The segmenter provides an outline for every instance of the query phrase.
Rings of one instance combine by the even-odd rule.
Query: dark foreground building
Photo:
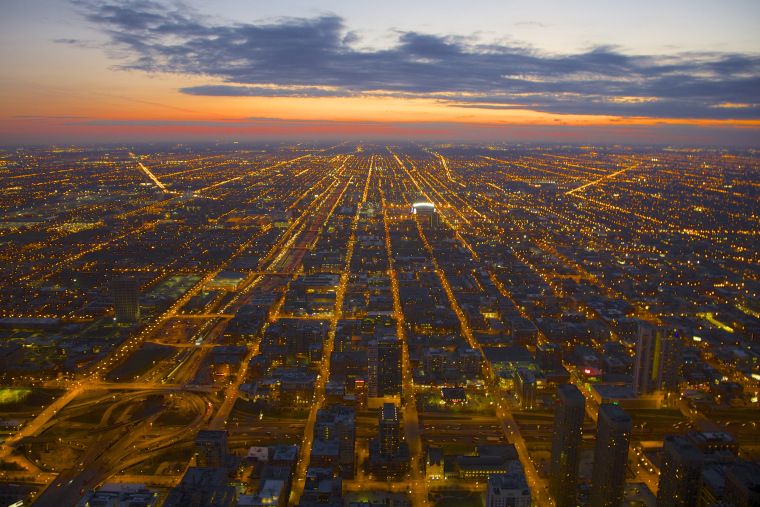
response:
[[[555,410],[551,456],[550,479],[549,483],[550,493],[555,500],[557,507],[576,507],[576,501],[582,436],[582,429],[585,411],[585,398],[575,385],[569,384],[562,384],[557,387],[557,404]]]
[[[611,403],[605,403],[599,406],[597,433],[592,476],[591,507],[617,507],[621,505],[624,497],[624,487],[629,445],[632,426],[632,421],[630,417],[619,405]]]

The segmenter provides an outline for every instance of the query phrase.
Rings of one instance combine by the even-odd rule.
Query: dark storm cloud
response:
[[[340,17],[290,18],[259,24],[219,24],[195,15],[181,7],[169,8],[154,2],[140,0],[115,3],[83,1],[77,2],[89,20],[108,33],[114,56],[124,59],[119,68],[158,72],[204,75],[229,84],[184,88],[181,92],[196,95],[324,97],[374,95],[435,98],[460,107],[522,107],[556,113],[631,115],[680,118],[760,119],[760,54],[690,53],[656,56],[624,54],[619,48],[602,46],[580,54],[560,55],[543,54],[528,47],[480,43],[472,38],[400,32],[395,45],[386,49],[362,50],[352,46],[361,36],[347,29]]]
[[[284,88],[244,86],[212,85],[204,85],[179,89],[184,93],[192,95],[209,96],[247,96],[270,97],[334,97],[339,96],[344,97],[360,95],[346,90],[324,89],[317,87],[310,87]]]

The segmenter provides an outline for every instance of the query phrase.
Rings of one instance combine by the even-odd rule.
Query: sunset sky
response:
[[[0,45],[2,49],[0,80],[0,135],[1,143],[70,143],[146,141],[344,139],[662,144],[760,147],[760,3],[756,0],[666,0],[629,2],[576,0],[497,1],[493,0],[397,1],[333,0],[314,2],[291,0],[187,0],[182,2],[87,0],[0,0]]]

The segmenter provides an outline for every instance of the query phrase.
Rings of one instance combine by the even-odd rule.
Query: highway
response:
[[[83,491],[93,489],[114,474],[133,464],[139,463],[165,447],[174,444],[181,438],[198,430],[209,414],[205,402],[195,395],[189,393],[179,394],[195,407],[196,417],[187,425],[171,433],[162,432],[152,433],[153,423],[161,414],[166,407],[163,405],[154,407],[146,412],[127,418],[128,411],[113,423],[109,424],[110,414],[114,413],[118,407],[133,404],[135,399],[146,394],[136,392],[117,401],[114,396],[96,428],[91,434],[88,445],[76,468],[64,470],[57,477],[35,500],[35,505],[41,507],[67,505],[72,505],[77,502]],[[105,399],[112,398],[108,394]]]

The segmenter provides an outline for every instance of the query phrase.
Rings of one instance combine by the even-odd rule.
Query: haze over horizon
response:
[[[316,139],[341,139],[601,143],[758,147],[760,123],[760,34],[756,28],[760,5],[752,1],[642,2],[626,7],[599,1],[522,3],[475,0],[463,9],[459,3],[325,1],[317,7],[305,1],[247,2],[236,0],[165,2],[142,0],[0,1],[0,40],[6,49],[0,87],[0,134],[5,144],[167,141],[249,141]]]

